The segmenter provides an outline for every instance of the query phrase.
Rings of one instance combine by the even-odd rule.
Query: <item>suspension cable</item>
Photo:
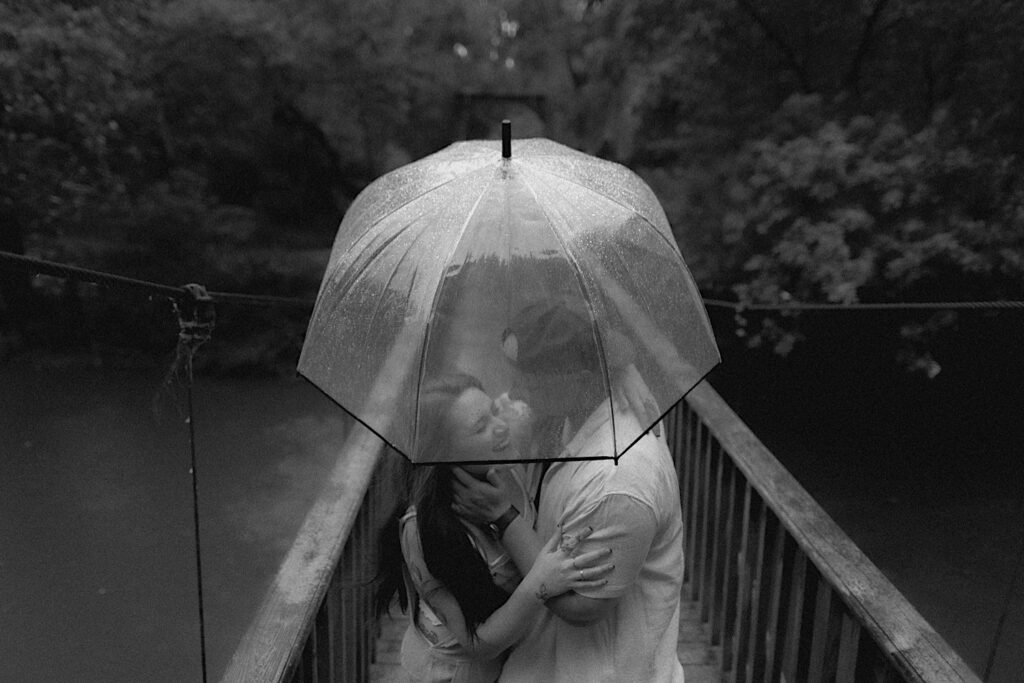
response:
[[[738,312],[753,311],[821,311],[832,310],[855,311],[883,310],[946,309],[1001,309],[1024,308],[1024,301],[1014,300],[966,301],[918,302],[862,302],[840,303],[789,302],[775,303],[746,303],[704,298],[705,306],[734,309]]]
[[[841,311],[979,309],[1024,309],[1024,300],[956,301],[922,302],[867,302],[833,303],[800,302],[796,301],[775,303],[744,303],[712,298],[703,298],[704,304],[709,307],[732,309],[740,313],[750,311]],[[177,287],[54,262],[25,256],[0,250],[0,267],[11,267],[31,272],[66,279],[76,279],[114,287],[125,287],[146,290],[179,299],[187,299],[190,294]],[[209,296],[218,303],[243,305],[311,307],[314,302],[309,298],[210,291]]]
[[[8,267],[37,274],[41,274],[63,279],[69,279],[89,282],[117,289],[131,289],[166,296],[178,301],[189,300],[192,295],[183,288],[109,273],[25,256],[5,251],[0,251],[0,268]],[[312,301],[307,298],[232,293],[226,292],[208,291],[207,294],[218,303],[245,305],[311,307]]]

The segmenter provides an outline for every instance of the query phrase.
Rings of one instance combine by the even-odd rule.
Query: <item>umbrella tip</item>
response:
[[[511,158],[511,124],[510,120],[506,119],[501,121],[502,139],[502,157],[506,159]]]

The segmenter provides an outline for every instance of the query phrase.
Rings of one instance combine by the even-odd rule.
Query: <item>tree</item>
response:
[[[65,235],[67,225],[89,221],[89,217],[124,201],[127,190],[126,178],[132,176],[141,153],[135,124],[146,119],[152,103],[148,93],[135,82],[130,44],[139,37],[138,13],[117,21],[100,7],[73,8],[64,4],[26,3],[18,9],[0,8],[0,166],[0,204],[8,232],[27,234],[40,230]]]
[[[743,303],[892,301],[955,301],[1013,297],[1024,288],[1024,190],[1014,156],[993,157],[976,151],[941,112],[925,127],[912,133],[896,114],[853,117],[843,122],[826,117],[820,96],[793,96],[775,118],[775,134],[746,143],[727,182],[731,202],[721,224],[722,280]],[[754,345],[771,340],[784,353],[796,337],[793,326],[779,326],[777,317],[769,317],[764,327],[749,338]]]

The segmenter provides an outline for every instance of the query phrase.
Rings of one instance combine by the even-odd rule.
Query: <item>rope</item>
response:
[[[704,297],[705,306],[731,309],[738,312],[751,311],[845,311],[938,309],[1024,309],[1024,300],[962,301],[928,302],[874,302],[830,303],[797,302],[748,304]],[[188,299],[191,295],[182,288],[112,274],[29,257],[0,250],[0,269],[5,266],[65,279],[77,279],[120,288],[134,288],[165,295],[177,299]],[[311,307],[314,301],[306,298],[210,291],[208,295],[217,303],[244,305]]]
[[[1003,608],[997,623],[992,642],[990,646],[982,679],[985,683],[989,681],[1004,632],[1005,623],[1009,613],[1020,577],[1024,568],[1024,544],[1022,544],[1016,559],[1007,588],[1003,603]],[[1021,512],[1024,508],[1024,495],[1022,495],[1017,504],[1014,516],[1019,517]]]
[[[949,309],[1017,309],[1024,308],[1024,301],[1014,300],[971,301],[921,302],[858,302],[842,304],[799,302],[747,304],[722,300],[705,298],[704,302],[707,306],[733,309],[738,312],[749,311],[823,310],[848,310],[852,311],[877,310]]]
[[[207,683],[207,665],[206,642],[201,556],[200,537],[200,519],[198,497],[198,477],[197,470],[192,386],[191,380],[187,385],[187,398],[190,453],[190,469],[192,488],[194,533],[196,565],[200,647],[202,678],[203,683]]]
[[[198,492],[197,454],[195,434],[193,399],[193,359],[200,346],[211,338],[216,318],[213,300],[205,288],[197,284],[188,284],[180,289],[192,298],[188,301],[172,300],[179,327],[178,343],[174,359],[164,383],[170,385],[184,367],[188,415],[186,419],[189,434],[190,462],[189,471],[191,475],[196,566],[199,630],[202,677],[203,683],[207,681],[207,664],[205,622],[200,535],[200,518]]]
[[[28,257],[0,250],[0,265],[39,274],[43,274],[64,279],[82,280],[113,287],[139,289],[175,298],[183,298],[187,296],[180,288],[78,267]]]
[[[171,300],[174,311],[178,319],[179,333],[175,358],[169,370],[165,383],[169,384],[184,364],[187,386],[191,386],[193,379],[193,361],[198,348],[210,339],[216,318],[212,297],[201,284],[189,284],[180,288],[192,297],[191,305],[186,308],[186,302]]]
[[[123,290],[136,290],[169,297],[178,301],[192,299],[192,294],[185,288],[172,286],[59,263],[25,256],[0,250],[0,268],[6,267],[59,278],[84,281]],[[205,293],[216,303],[221,303],[242,305],[311,307],[313,302],[305,298],[209,291]]]

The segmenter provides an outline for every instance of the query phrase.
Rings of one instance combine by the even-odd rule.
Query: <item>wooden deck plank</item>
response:
[[[721,679],[718,663],[719,649],[709,645],[709,629],[699,621],[700,608],[697,603],[685,602],[681,605],[680,636],[676,653],[683,666],[687,683],[719,683]],[[385,619],[381,626],[381,633],[377,641],[375,663],[371,665],[370,683],[405,683],[409,680],[400,667],[400,648],[403,635],[409,620],[395,610],[393,619]]]

